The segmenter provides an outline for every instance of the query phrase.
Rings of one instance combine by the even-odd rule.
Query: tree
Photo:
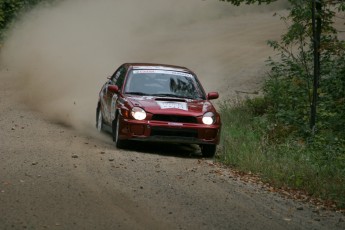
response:
[[[269,3],[277,1],[275,0],[221,0],[219,1],[224,1],[229,2],[234,5],[238,6],[242,3],[248,4],[252,4],[256,3],[260,5],[263,3],[269,4]]]
[[[271,68],[268,79],[264,87],[266,100],[270,102],[270,112],[274,119],[289,126],[294,130],[313,132],[316,124],[319,130],[342,130],[345,126],[345,121],[344,117],[345,109],[345,80],[343,74],[345,70],[344,58],[345,54],[345,42],[338,39],[338,32],[334,26],[335,19],[344,21],[345,2],[341,0],[289,0],[290,5],[289,16],[280,18],[288,25],[287,32],[283,34],[280,41],[268,41],[269,45],[279,52],[280,58],[279,62],[273,58],[269,58],[268,63]],[[276,0],[225,0],[235,5],[246,4],[268,4]],[[312,9],[316,10],[315,16],[317,23],[313,24]],[[316,99],[319,98],[318,103],[318,118],[316,121]],[[312,8],[314,1],[316,4]]]
[[[41,2],[47,1],[49,0],[0,0],[0,38],[2,38],[3,34],[4,31],[13,20],[21,13],[26,10],[27,10]]]
[[[312,0],[311,8],[312,14],[312,25],[313,37],[312,41],[313,45],[314,61],[314,69],[313,90],[313,94],[311,103],[310,108],[311,106],[310,119],[310,129],[312,130],[312,134],[315,134],[316,125],[317,107],[318,93],[320,74],[320,51],[321,29],[322,23],[321,16],[321,12],[323,3],[322,0]]]

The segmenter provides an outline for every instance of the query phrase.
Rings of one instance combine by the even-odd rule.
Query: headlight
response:
[[[131,112],[131,115],[137,120],[144,120],[146,117],[146,113],[143,109],[138,107],[134,107]]]
[[[214,123],[215,121],[215,117],[214,113],[210,112],[208,112],[203,115],[202,122],[207,125],[210,125]]]

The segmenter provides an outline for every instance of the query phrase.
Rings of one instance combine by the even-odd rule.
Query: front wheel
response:
[[[115,146],[118,148],[123,148],[124,146],[125,141],[124,140],[120,140],[119,138],[120,126],[120,115],[117,115],[116,120],[116,122],[113,122],[113,129],[112,127],[113,133],[113,141],[115,142]]]
[[[216,152],[216,145],[210,144],[207,144],[199,146],[201,147],[201,150],[203,157],[210,158],[214,157],[214,156]]]

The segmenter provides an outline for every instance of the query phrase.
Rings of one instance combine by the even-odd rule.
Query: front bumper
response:
[[[149,121],[147,120],[141,121],[129,119],[120,119],[120,129],[119,138],[122,139],[144,141],[161,142],[178,143],[201,144],[218,144],[220,137],[220,125],[216,124],[212,125],[208,125],[191,123],[179,123],[175,122],[155,121]]]

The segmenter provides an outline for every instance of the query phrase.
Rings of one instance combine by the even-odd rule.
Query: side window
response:
[[[111,78],[112,84],[118,85],[119,89],[123,89],[122,88],[126,74],[127,71],[126,67],[122,66],[113,74],[113,76]]]

